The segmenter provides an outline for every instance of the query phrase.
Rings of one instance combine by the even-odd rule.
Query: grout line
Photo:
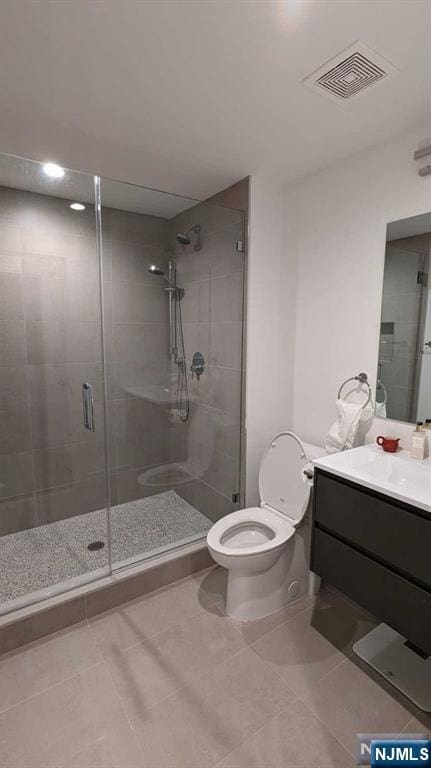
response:
[[[27,332],[27,315],[25,307],[24,290],[24,274],[22,268],[22,256],[21,227],[19,227],[20,260],[21,260],[20,282],[22,306],[22,310],[24,338],[24,348],[25,358],[24,371],[26,386],[27,402],[28,422],[30,437],[30,443],[31,463],[33,486],[31,494],[33,498],[33,517],[34,527],[38,527],[39,523],[37,496],[37,488],[34,449],[33,427],[32,420],[32,409],[30,393],[29,363],[29,354]]]
[[[128,723],[131,731],[134,731],[133,726],[124,704],[123,700],[118,689],[108,664],[106,660],[102,655],[102,664],[114,690],[116,696],[119,702],[127,723]]]
[[[271,723],[279,717],[298,701],[299,699],[295,694],[294,697],[287,705],[281,707],[281,709],[256,730],[249,734],[246,738],[236,745],[215,764],[212,768],[217,768],[226,759],[231,755],[239,748],[246,744],[249,741],[257,736],[261,732]]]
[[[99,659],[97,662],[93,662],[84,667],[80,670],[73,673],[42,689],[29,696],[23,698],[23,699],[0,711],[0,717],[7,712],[25,703],[26,703],[51,690],[58,687],[71,680],[78,677],[85,672],[86,673],[91,669],[95,668],[103,664],[103,659]]]
[[[422,710],[418,707],[416,709],[416,715],[413,715],[408,722],[401,732],[402,733],[404,733],[411,729],[409,729],[409,727],[411,723],[415,720],[419,721],[419,717],[424,714],[429,717],[429,713],[427,713]],[[431,739],[431,725],[430,727],[424,726],[424,732],[428,734]],[[417,728],[416,731],[417,733]]]
[[[300,610],[292,616],[286,618],[285,620],[280,622],[277,626],[270,629],[251,643],[247,643],[248,647],[252,648],[257,654],[257,651],[252,647],[261,640],[274,632],[278,629],[309,610],[310,606],[306,606],[301,610]],[[259,621],[263,621],[284,608],[273,611],[260,619],[248,622],[238,622],[226,615],[227,618],[242,636],[241,626],[242,624],[249,625]],[[293,605],[298,603],[302,600],[306,599],[309,595],[305,595],[287,605]]]
[[[311,713],[324,727],[349,756],[356,757],[356,754],[351,752],[340,740],[333,732],[330,728],[321,718],[318,714],[314,712],[308,704],[302,699],[301,695],[298,696],[299,701],[306,707],[307,711]]]
[[[217,598],[205,608],[201,606],[196,612],[189,615],[184,619],[168,625],[161,630],[149,634],[142,639],[118,649],[119,653],[124,654],[133,649],[145,644],[146,640],[153,640],[164,633],[182,625],[206,612],[208,607],[209,608],[218,606]],[[97,619],[111,613],[116,611],[121,613],[125,606],[132,604],[126,603],[120,604],[117,608],[111,609],[106,612],[87,619],[93,639],[104,660],[110,659],[110,655],[103,652],[102,647],[99,643],[94,632],[92,625],[96,623]],[[154,591],[146,595],[154,597]],[[146,597],[143,594],[142,598],[136,598],[139,600]],[[166,587],[156,590],[159,592]]]
[[[215,663],[210,667],[203,667],[194,669],[190,668],[190,673],[192,673],[197,677],[204,677],[212,670],[216,669],[231,661],[235,656],[247,650],[249,646],[245,645],[227,657]],[[174,696],[188,688],[190,684],[190,679],[180,685],[175,689],[159,700],[148,706],[150,711],[161,705]],[[119,697],[123,703],[121,695],[111,674],[108,662],[110,658],[103,655],[103,662],[108,669],[110,675]],[[156,635],[151,636],[152,641],[159,635],[171,629],[176,626],[180,626],[188,620],[199,614],[195,614],[183,622],[172,625]],[[143,641],[129,648],[120,650],[121,654],[129,650],[143,644]],[[134,730],[133,722],[126,711],[127,718],[131,726],[132,730]]]
[[[271,629],[260,637],[253,641],[249,646],[252,647],[265,637],[267,637],[295,619],[308,611],[312,610],[313,606],[307,605],[301,610],[296,613],[292,616],[287,618],[275,627]],[[299,598],[298,600],[305,599],[309,596],[304,594],[303,598]],[[267,618],[273,614],[268,614],[266,618]],[[281,608],[277,610],[282,610]],[[277,611],[272,612],[276,613]],[[293,601],[296,603],[297,601]]]

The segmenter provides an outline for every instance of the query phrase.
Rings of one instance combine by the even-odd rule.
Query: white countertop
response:
[[[384,452],[381,448],[374,444],[370,444],[342,452],[319,458],[313,461],[314,465],[332,474],[336,475],[417,507],[431,514],[431,457],[424,460],[412,459],[407,451],[401,450],[393,454]]]

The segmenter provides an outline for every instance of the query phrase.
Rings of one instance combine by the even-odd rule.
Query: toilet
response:
[[[299,594],[298,569],[298,557],[301,561],[300,568],[303,574],[308,573],[308,559],[303,546],[299,547],[299,533],[297,529],[307,511],[312,483],[312,460],[326,453],[324,449],[302,442],[296,434],[286,431],[275,436],[264,453],[259,470],[259,484],[260,506],[238,510],[222,518],[213,525],[207,535],[207,545],[212,558],[228,571],[226,611],[229,616],[242,621],[258,619],[284,606]],[[298,547],[303,555],[298,556]]]

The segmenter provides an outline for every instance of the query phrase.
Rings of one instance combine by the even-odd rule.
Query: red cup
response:
[[[385,452],[397,452],[400,438],[394,438],[390,437],[378,436],[376,440],[377,444],[382,447]]]

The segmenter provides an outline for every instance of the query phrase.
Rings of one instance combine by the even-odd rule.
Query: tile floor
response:
[[[95,541],[107,542],[107,510],[97,510],[60,521],[0,537],[0,604],[20,598],[92,573],[108,567],[108,552],[106,547],[97,551],[88,551],[88,544]],[[114,567],[131,560],[166,549],[173,544],[179,545],[205,536],[211,525],[211,521],[172,490],[111,507],[111,525],[112,559]]]
[[[317,598],[306,597],[262,620],[242,625],[228,619],[223,612],[224,572],[215,567],[0,658],[0,765],[4,768],[234,768],[347,768],[354,765],[355,732],[429,732],[431,720],[352,656],[352,643],[372,627],[374,619],[340,595],[325,588]]]

